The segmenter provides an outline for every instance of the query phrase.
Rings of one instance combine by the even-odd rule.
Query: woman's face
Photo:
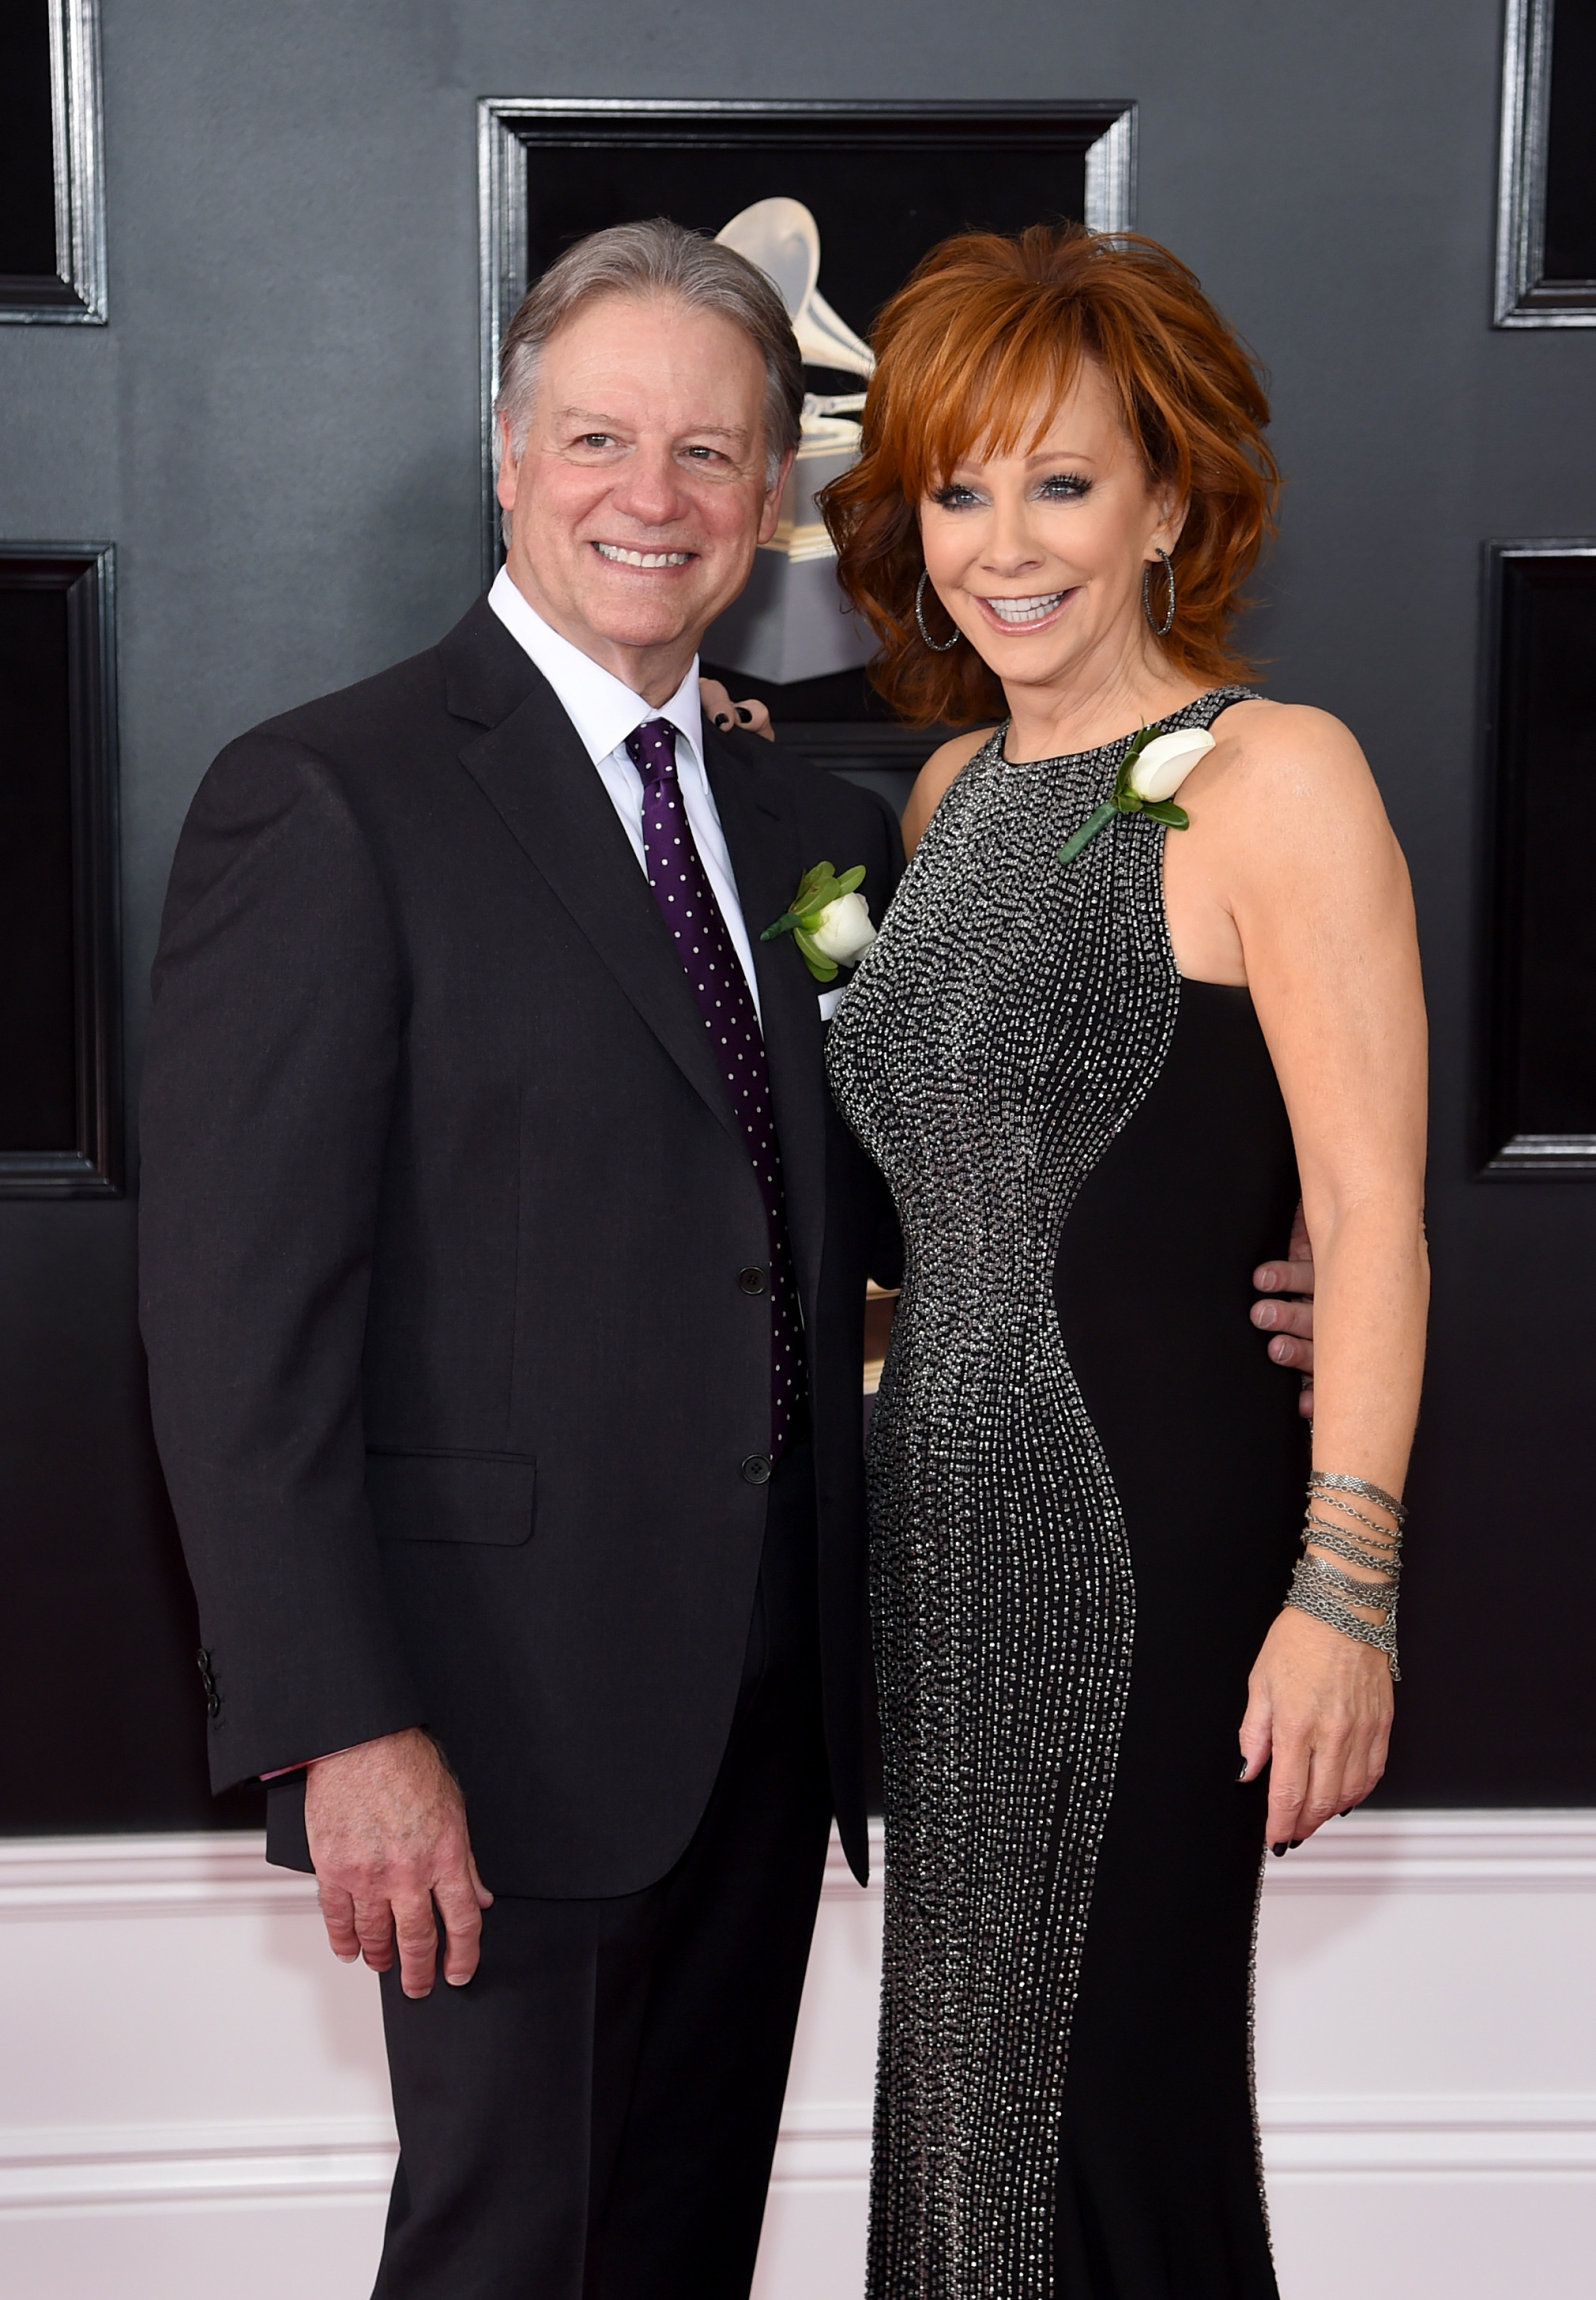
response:
[[[950,617],[1005,686],[1071,684],[1076,677],[1108,676],[1149,638],[1142,608],[1142,572],[1160,547],[1172,551],[1181,520],[1152,488],[1101,363],[1087,356],[1036,447],[996,456],[973,452],[920,507],[922,546],[930,580]],[[1163,610],[1162,572],[1153,592],[1155,612]]]

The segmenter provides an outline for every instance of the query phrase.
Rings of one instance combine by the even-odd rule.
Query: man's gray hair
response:
[[[672,297],[688,308],[717,312],[745,330],[763,356],[766,378],[763,430],[768,484],[773,484],[783,456],[797,447],[804,388],[801,356],[783,300],[770,277],[735,250],[662,217],[603,229],[574,244],[540,276],[519,306],[501,344],[496,411],[508,424],[512,454],[522,453],[542,349],[582,304],[599,296]],[[495,457],[503,443],[495,423]]]

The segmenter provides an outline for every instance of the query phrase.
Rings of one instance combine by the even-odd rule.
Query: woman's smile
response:
[[[1078,586],[1061,590],[1019,597],[998,597],[974,595],[989,622],[1004,633],[1028,633],[1050,628],[1058,618],[1068,601],[1075,596]]]

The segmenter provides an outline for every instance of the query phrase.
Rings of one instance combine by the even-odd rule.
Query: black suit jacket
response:
[[[200,1607],[212,1684],[210,1752],[217,1787],[419,1722],[436,1733],[461,1779],[481,1872],[500,1891],[557,1896],[619,1895],[658,1879],[687,1845],[730,1730],[760,1558],[769,1421],[768,1296],[744,1291],[739,1274],[769,1258],[751,1165],[683,968],[601,782],[551,690],[483,601],[434,650],[256,729],[221,754],[196,795],[175,859],[158,954],[142,1122],[141,1297],[157,1437]],[[877,916],[902,866],[896,824],[875,797],[755,740],[706,732],[707,766],[754,946],[809,1363],[820,1557],[825,1715],[838,1817],[852,1863],[865,1872],[862,1746],[869,1695],[860,1429],[861,1291],[885,1233],[883,1192],[826,1094],[817,989],[791,940],[757,941],[813,862],[862,863]]]

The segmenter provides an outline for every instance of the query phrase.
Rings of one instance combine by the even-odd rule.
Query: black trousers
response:
[[[471,1985],[408,2001],[390,1972],[381,1987],[400,2154],[374,2300],[744,2300],[751,2281],[829,1833],[830,1799],[821,1724],[811,1460],[805,1444],[782,1460],[769,1486],[766,1535],[741,1691],[727,1749],[707,1808],[688,1850],[661,1882],[630,1896],[588,1902],[499,1897],[485,1916],[480,1967]]]

